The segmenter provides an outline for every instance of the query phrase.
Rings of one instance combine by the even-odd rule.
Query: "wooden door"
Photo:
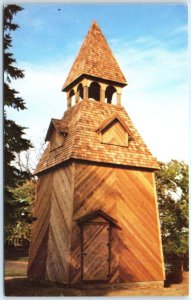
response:
[[[85,281],[107,282],[110,278],[110,227],[108,223],[91,223],[89,224],[84,224],[83,229],[83,233],[82,256],[82,280]]]

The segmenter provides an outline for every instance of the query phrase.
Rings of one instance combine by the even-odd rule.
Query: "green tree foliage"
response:
[[[6,5],[4,8],[4,75],[4,146],[4,188],[5,210],[5,224],[9,224],[10,221],[16,222],[13,218],[9,218],[11,214],[15,209],[14,196],[12,192],[12,188],[16,187],[19,183],[26,179],[30,177],[30,173],[24,170],[20,169],[18,165],[14,162],[17,154],[30,148],[31,144],[29,140],[23,137],[25,128],[19,125],[15,121],[8,119],[6,109],[11,108],[18,110],[22,110],[26,109],[26,107],[23,99],[20,97],[18,92],[10,86],[12,80],[20,79],[24,77],[24,72],[16,67],[16,61],[11,52],[10,52],[12,45],[11,31],[14,31],[20,27],[18,25],[13,23],[13,19],[16,14],[22,10],[21,6],[15,5]]]
[[[16,246],[23,246],[23,243],[26,243],[26,241],[30,242],[31,232],[31,223],[33,222],[32,211],[34,202],[35,194],[35,186],[36,182],[33,180],[26,180],[24,183],[13,189],[11,191],[13,195],[14,199],[13,205],[12,206],[13,212],[11,212],[9,218],[13,218],[13,222],[9,222],[9,224],[5,227],[6,241],[9,244]]]
[[[160,163],[161,168],[156,174],[156,184],[158,197],[159,211],[160,215],[161,229],[163,248],[165,260],[170,260],[168,259],[176,260],[186,258],[188,255],[188,236],[189,214],[189,204],[188,202],[189,198],[188,191],[189,187],[188,180],[188,165],[184,162],[179,162],[176,160],[172,160],[168,163]]]

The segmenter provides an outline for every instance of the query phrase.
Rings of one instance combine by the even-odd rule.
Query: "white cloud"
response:
[[[133,120],[135,124],[154,156],[161,160],[180,159],[188,160],[188,93],[187,70],[187,55],[186,50],[171,50],[165,45],[148,38],[136,40],[131,46],[123,46],[123,52],[117,52],[118,61],[123,70],[128,82],[128,86],[124,89],[123,96],[123,103]]]
[[[61,92],[62,87],[65,79],[68,72],[68,64],[66,67],[62,62],[58,62],[58,66],[57,64],[50,66],[34,66],[20,62],[19,65],[21,68],[25,70],[25,78],[20,80],[16,80],[12,85],[16,90],[20,92],[20,96],[25,100],[27,109],[28,110],[18,111],[11,109],[8,110],[8,116],[12,119],[16,120],[18,124],[20,124],[25,127],[29,127],[24,131],[27,133],[27,137],[31,139],[33,144],[38,145],[39,144],[38,139],[44,139],[47,130],[50,122],[50,118],[61,118],[67,106],[66,103],[66,97],[65,93]],[[63,65],[63,68],[60,67]]]
[[[33,21],[30,22],[30,26],[35,29],[38,30],[44,30],[46,26],[46,24],[42,21],[43,20],[39,18],[35,18],[31,20]]]
[[[179,33],[183,33],[183,32],[187,33],[188,31],[188,26],[186,25],[182,26],[181,26],[175,29],[173,33],[175,34]]]

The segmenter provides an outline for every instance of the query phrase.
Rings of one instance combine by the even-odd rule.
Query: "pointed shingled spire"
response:
[[[63,87],[63,90],[66,90],[69,85],[78,78],[82,75],[88,75],[111,81],[117,82],[125,85],[127,84],[126,80],[115,58],[114,57],[112,52],[108,45],[106,40],[101,31],[96,21],[94,21],[91,26],[86,37],[76,58],[74,62],[67,78]]]

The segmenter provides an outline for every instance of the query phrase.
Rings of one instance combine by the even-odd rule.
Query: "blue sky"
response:
[[[20,31],[15,32],[14,39],[14,46],[15,54],[18,60],[25,60],[37,63],[48,62],[59,59],[63,59],[64,55],[69,55],[71,51],[77,50],[81,42],[85,36],[90,25],[94,19],[98,22],[100,26],[103,30],[107,40],[118,39],[122,41],[128,41],[135,40],[141,36],[151,36],[164,42],[168,43],[169,47],[177,49],[187,45],[186,35],[179,35],[172,37],[176,30],[187,26],[187,11],[183,5],[163,5],[149,4],[145,5],[137,4],[123,4],[119,5],[113,4],[97,4],[92,5],[82,4],[59,4],[34,4],[22,5],[26,9],[17,15],[15,19],[20,25]]]
[[[66,95],[60,91],[65,79],[93,20],[97,21],[111,48],[128,82],[128,86],[123,91],[122,102],[138,130],[153,154],[158,160],[182,159],[188,161],[188,86],[187,71],[188,67],[187,46],[187,31],[188,15],[186,6],[178,4],[60,4],[26,4],[21,6],[25,9],[14,18],[21,28],[12,34],[13,40],[13,52],[19,67],[25,70],[25,78],[12,83],[25,100],[28,110],[21,112],[9,111],[9,116],[28,128],[27,135],[38,149],[39,140],[43,140],[51,117],[60,118],[66,109]]]

